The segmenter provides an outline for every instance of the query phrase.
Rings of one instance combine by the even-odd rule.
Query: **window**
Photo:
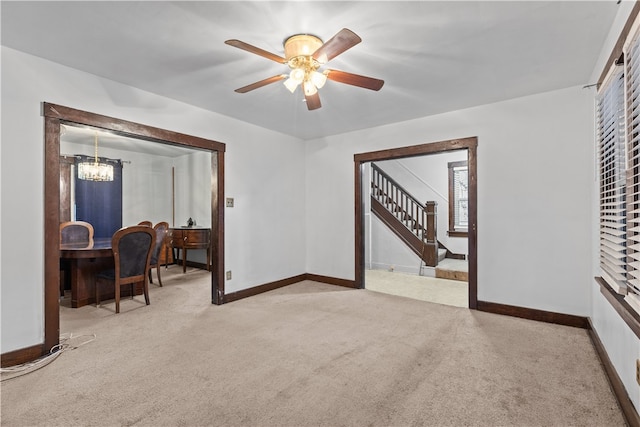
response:
[[[629,44],[625,46],[624,56],[625,60],[625,123],[627,174],[626,202],[627,206],[626,214],[627,228],[627,287],[628,297],[625,298],[636,311],[640,313],[640,193],[640,158],[640,129],[638,121],[640,120],[640,70],[640,34],[637,29],[631,34],[635,34]]]
[[[115,232],[123,226],[122,211],[123,202],[122,185],[122,162],[119,160],[100,158],[100,161],[114,166],[114,181],[93,181],[81,179],[77,166],[75,170],[75,183],[74,187],[75,213],[73,220],[86,221],[93,225],[95,231],[94,238],[111,238]],[[82,160],[86,160],[87,156],[77,155]],[[88,157],[90,161],[94,157]]]
[[[467,161],[460,161],[458,162],[452,162],[448,163],[449,189],[449,216],[448,235],[454,237],[467,237],[468,233],[468,168]]]
[[[601,89],[596,99],[596,124],[598,141],[600,218],[600,264],[603,278],[619,293],[623,293],[626,288],[626,175],[624,157],[625,153],[624,118],[624,77],[623,68],[618,66]]]
[[[611,66],[601,84],[596,99],[596,122],[598,155],[600,239],[600,263],[602,279],[617,293],[624,296],[624,300],[635,312],[640,313],[640,40],[637,22],[632,28],[623,46],[621,55],[613,56],[618,58]]]

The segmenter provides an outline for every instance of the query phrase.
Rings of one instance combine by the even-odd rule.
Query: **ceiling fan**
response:
[[[298,34],[288,37],[284,42],[285,58],[249,44],[235,39],[224,41],[228,45],[242,49],[279,63],[288,65],[291,70],[289,74],[279,74],[234,90],[239,93],[245,93],[285,79],[284,84],[293,94],[299,85],[302,87],[307,105],[309,110],[315,110],[321,107],[318,89],[323,87],[327,79],[342,83],[377,91],[382,88],[385,81],[373,78],[332,69],[327,69],[321,72],[319,70],[324,64],[362,41],[360,37],[349,29],[344,28],[324,44],[320,38],[313,35],[305,34]]]

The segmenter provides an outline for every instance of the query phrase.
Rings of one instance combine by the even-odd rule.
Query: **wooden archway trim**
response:
[[[183,146],[212,152],[211,195],[211,211],[212,237],[211,255],[214,271],[212,275],[212,304],[222,304],[224,299],[224,162],[225,144],[219,142],[155,127],[45,102],[42,105],[42,114],[45,118],[44,201],[44,271],[45,275],[44,292],[44,340],[41,354],[46,354],[51,348],[59,343],[59,252],[60,192],[59,184],[60,168],[60,124],[70,124],[99,128],[128,137],[142,139],[153,142]]]
[[[477,137],[466,137],[466,138],[447,140],[417,145],[356,154],[354,155],[355,169],[354,181],[355,185],[355,284],[357,288],[364,288],[364,209],[362,195],[362,175],[364,163],[378,161],[413,157],[431,154],[462,150],[467,150],[468,154],[469,192],[469,229],[468,233],[469,269],[469,308],[476,309],[478,304],[477,289],[477,147],[478,141]]]

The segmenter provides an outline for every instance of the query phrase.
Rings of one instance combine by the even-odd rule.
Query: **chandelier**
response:
[[[98,137],[97,132],[95,132],[94,143],[94,161],[92,162],[87,160],[83,161],[78,164],[78,178],[82,180],[95,181],[114,181],[114,170],[113,165],[99,162],[98,153]]]
[[[287,64],[291,69],[289,77],[284,83],[288,90],[293,93],[300,84],[306,96],[311,96],[316,94],[319,88],[323,87],[326,81],[327,77],[326,73],[321,73],[317,71],[321,64],[326,62],[326,58],[314,59],[312,55],[323,45],[322,40],[312,35],[302,34],[292,36],[285,40],[284,45]]]

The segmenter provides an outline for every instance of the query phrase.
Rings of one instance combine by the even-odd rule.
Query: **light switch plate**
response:
[[[234,198],[226,198],[226,207],[234,207]]]

